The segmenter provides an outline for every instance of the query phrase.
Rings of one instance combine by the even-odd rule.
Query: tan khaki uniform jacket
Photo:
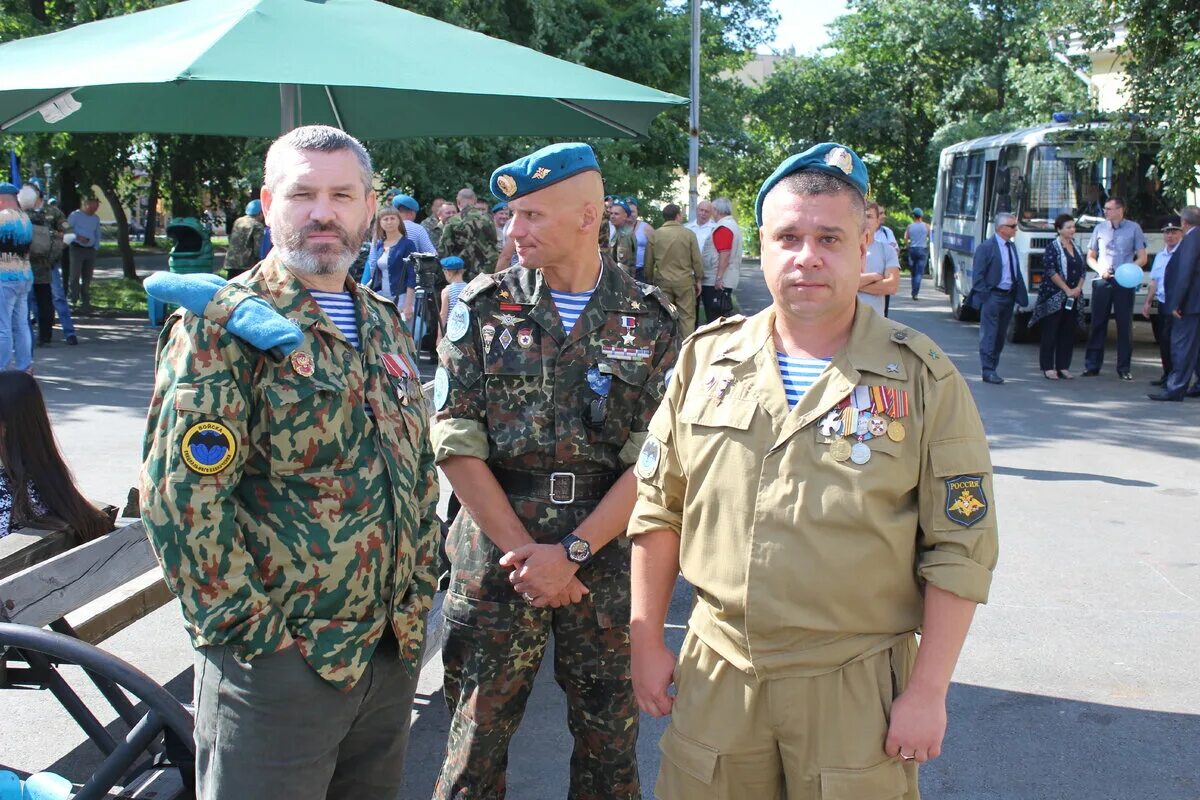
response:
[[[644,265],[646,281],[660,286],[679,287],[690,287],[703,279],[704,267],[698,242],[695,235],[676,221],[668,221],[652,234]]]
[[[772,336],[773,309],[705,326],[685,345],[638,462],[639,491],[628,535],[666,528],[680,534],[680,569],[699,594],[689,625],[701,639],[735,667],[763,678],[821,674],[883,649],[920,626],[923,612],[922,585],[926,581],[967,599],[984,603],[998,554],[990,461],[984,430],[967,385],[948,358],[926,336],[885,319],[859,303],[849,341],[796,407],[788,410]],[[835,460],[830,451],[835,437],[822,435],[821,422],[859,385],[889,387],[907,392],[909,407],[902,442],[884,435],[867,441],[872,457],[864,464]]]

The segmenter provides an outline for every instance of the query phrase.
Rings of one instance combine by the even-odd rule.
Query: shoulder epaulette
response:
[[[926,366],[933,375],[935,379],[940,380],[954,372],[953,362],[934,343],[928,336],[912,329],[902,327],[893,331],[890,338],[895,342],[909,348]]]
[[[493,290],[497,285],[499,276],[485,273],[477,276],[469,283],[459,296],[459,300],[469,302],[483,292]]]
[[[729,317],[722,317],[697,328],[689,338],[694,338],[714,332],[723,328],[744,322],[748,318],[741,314],[737,314]]]

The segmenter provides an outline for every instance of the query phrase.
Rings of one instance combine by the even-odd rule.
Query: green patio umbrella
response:
[[[272,137],[299,124],[332,124],[364,139],[475,135],[521,135],[582,138],[644,136],[654,116],[685,99],[372,0],[187,0],[179,3],[0,45],[0,132],[150,132]]]

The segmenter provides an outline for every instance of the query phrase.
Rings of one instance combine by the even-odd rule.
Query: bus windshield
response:
[[[1174,212],[1163,193],[1161,181],[1147,176],[1154,164],[1156,148],[1145,146],[1133,164],[1119,166],[1113,159],[1088,160],[1080,147],[1047,144],[1034,147],[1030,157],[1019,221],[1024,229],[1053,231],[1055,216],[1066,212],[1075,217],[1080,230],[1090,230],[1103,219],[1103,207],[1108,198],[1117,195],[1126,201],[1126,218],[1139,223],[1144,230],[1157,231]]]

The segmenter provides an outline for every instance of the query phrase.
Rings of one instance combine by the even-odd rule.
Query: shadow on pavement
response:
[[[1194,800],[1200,796],[1200,715],[1156,712],[954,683],[948,701],[950,726],[942,756],[921,769],[921,786],[924,797],[963,800]]]
[[[1155,488],[1160,485],[1152,482],[1121,478],[1091,473],[1045,470],[996,466],[993,474],[1020,477],[1027,480],[1044,481],[1093,481],[1113,485],[1140,488]]]

